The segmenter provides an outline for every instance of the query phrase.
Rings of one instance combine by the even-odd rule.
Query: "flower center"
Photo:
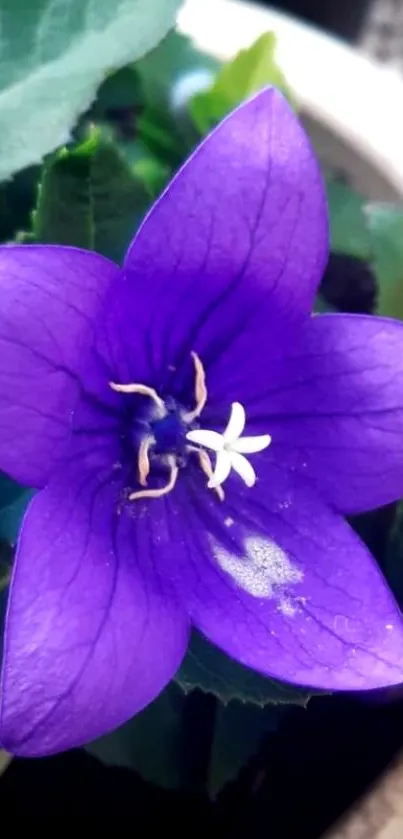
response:
[[[176,409],[168,412],[165,416],[150,423],[152,434],[155,440],[155,447],[156,453],[161,454],[172,451],[180,453],[184,445],[185,437],[188,428]]]
[[[194,388],[195,408],[189,412],[173,403],[164,402],[154,388],[138,383],[125,384],[109,383],[112,389],[121,394],[137,394],[149,398],[153,404],[153,416],[140,440],[137,465],[138,479],[141,489],[130,494],[128,500],[136,500],[142,498],[159,498],[169,493],[175,486],[179,473],[179,469],[186,461],[189,454],[197,457],[201,468],[208,479],[208,487],[216,492],[220,500],[224,500],[224,492],[221,485],[227,478],[232,468],[240,475],[248,486],[253,486],[256,478],[253,468],[243,453],[257,452],[267,447],[271,441],[269,434],[256,437],[241,437],[245,423],[245,412],[241,403],[233,403],[230,420],[223,434],[211,430],[194,428],[194,423],[200,416],[206,404],[208,395],[204,367],[198,355],[193,352],[192,357],[195,370],[195,384]],[[150,458],[157,457],[168,471],[168,478],[163,486],[156,488],[148,488],[148,479],[151,468]],[[212,449],[216,454],[216,465],[214,470],[207,449]]]

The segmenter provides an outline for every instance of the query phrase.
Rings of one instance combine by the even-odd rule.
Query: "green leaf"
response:
[[[218,74],[213,86],[207,91],[196,94],[190,102],[190,113],[197,128],[203,136],[227,114],[240,103],[267,85],[273,85],[284,93],[292,101],[292,96],[284,75],[275,60],[276,38],[274,32],[268,32],[260,37],[250,48],[240,51],[233,60],[224,65]]]
[[[135,64],[124,68],[108,77],[100,89],[96,102],[86,118],[103,124],[103,131],[108,123],[110,136],[117,144],[121,153],[155,198],[177,167],[182,163],[199,138],[189,119],[187,112],[181,105],[181,96],[177,96],[176,91],[194,75],[210,73],[211,78],[217,67],[217,62],[194,48],[190,39],[176,32],[170,32],[152,52]]]
[[[378,280],[379,287],[377,313],[381,315],[389,316],[403,320],[403,212],[401,208],[391,205],[370,203],[365,206],[366,221],[371,236],[373,264]]]
[[[137,137],[134,139],[120,139],[115,141],[119,152],[121,156],[126,162],[135,178],[142,184],[147,195],[154,201],[172,177],[173,171],[171,167],[158,157],[152,154],[149,149],[141,139]]]
[[[103,139],[100,130],[94,130],[86,141],[72,150],[64,149],[59,152],[46,164],[39,192],[38,204],[34,217],[34,237],[37,242],[64,244],[91,249],[117,261],[121,260],[127,247],[150,203],[150,197],[142,181],[134,174],[113,143]]]
[[[372,255],[371,238],[364,209],[365,205],[365,198],[343,183],[336,181],[329,181],[327,185],[327,193],[329,209],[331,240],[331,247],[333,251],[344,253],[365,260],[370,260]]]
[[[91,743],[85,747],[88,751],[108,765],[123,766],[139,772],[144,779],[170,789],[181,787],[183,783],[180,760],[181,715],[185,699],[174,685],[170,685],[153,703],[118,729]]]
[[[180,137],[177,124],[174,123],[169,113],[148,107],[137,121],[137,128],[141,139],[153,156],[162,161],[172,169],[177,169],[187,156],[191,146],[187,147],[182,138]]]
[[[372,203],[343,183],[332,181],[327,184],[331,234],[331,246],[332,250],[360,258],[369,263],[377,278],[378,292],[377,314],[403,319],[403,209],[392,204]]]
[[[160,111],[174,112],[179,103],[176,94],[178,83],[183,84],[184,79],[195,78],[195,74],[200,74],[205,79],[213,78],[219,67],[218,61],[194,48],[191,39],[172,30],[155,49],[137,63],[135,68],[139,77],[145,104]]]
[[[56,0],[31,0],[27,3],[20,0],[1,0],[0,104],[0,180],[8,178],[13,172],[40,161],[44,155],[69,140],[71,130],[81,113],[88,109],[95,97],[97,89],[107,72],[139,59],[159,41],[173,24],[181,0]]]
[[[144,184],[151,198],[154,199],[158,197],[169,181],[172,174],[171,169],[161,161],[150,155],[144,155],[135,162],[132,167],[133,172]]]
[[[224,704],[236,699],[242,702],[252,703],[261,707],[271,704],[290,704],[306,706],[314,692],[284,684],[262,676],[256,672],[239,664],[209,643],[199,633],[194,633],[191,642],[187,655],[175,679],[184,692],[188,693],[196,688],[216,696]]]
[[[142,92],[144,111],[136,124],[140,136],[154,154],[171,166],[176,167],[180,164],[200,138],[189,117],[187,104],[193,88],[197,89],[210,83],[218,69],[218,62],[196,49],[190,39],[176,32],[171,32],[156,48],[136,64],[135,70],[138,75]]]
[[[241,771],[258,751],[263,739],[271,732],[275,731],[280,723],[286,711],[285,706],[273,706],[262,708],[255,705],[242,703],[235,701],[226,705],[218,704],[216,712],[214,732],[210,758],[207,786],[210,797],[215,798],[227,783],[235,779]]]

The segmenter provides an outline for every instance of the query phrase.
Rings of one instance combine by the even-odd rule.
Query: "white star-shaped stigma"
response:
[[[209,449],[216,453],[215,469],[208,483],[208,487],[212,489],[221,486],[228,477],[232,468],[238,473],[248,487],[252,487],[256,481],[256,473],[250,462],[244,455],[260,452],[269,446],[271,441],[270,435],[243,437],[241,436],[245,426],[245,410],[239,402],[232,403],[230,419],[223,434],[207,429],[192,430],[186,434],[186,439],[190,442],[196,444],[204,449]]]

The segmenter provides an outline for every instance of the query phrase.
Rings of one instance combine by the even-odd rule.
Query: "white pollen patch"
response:
[[[303,574],[301,570],[292,564],[285,552],[277,545],[269,540],[255,537],[250,537],[245,540],[245,557],[236,557],[220,545],[214,544],[213,548],[216,559],[221,569],[231,576],[234,581],[246,592],[254,597],[261,598],[275,599],[279,601],[279,607],[284,614],[291,615],[291,608],[295,610],[290,599],[283,593],[289,586],[301,582],[303,578]]]

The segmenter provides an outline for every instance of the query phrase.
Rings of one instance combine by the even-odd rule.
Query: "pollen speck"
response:
[[[290,598],[284,597],[286,598],[281,599],[278,605],[278,609],[284,616],[289,617],[293,617],[296,613],[297,610],[295,605],[293,603]]]

